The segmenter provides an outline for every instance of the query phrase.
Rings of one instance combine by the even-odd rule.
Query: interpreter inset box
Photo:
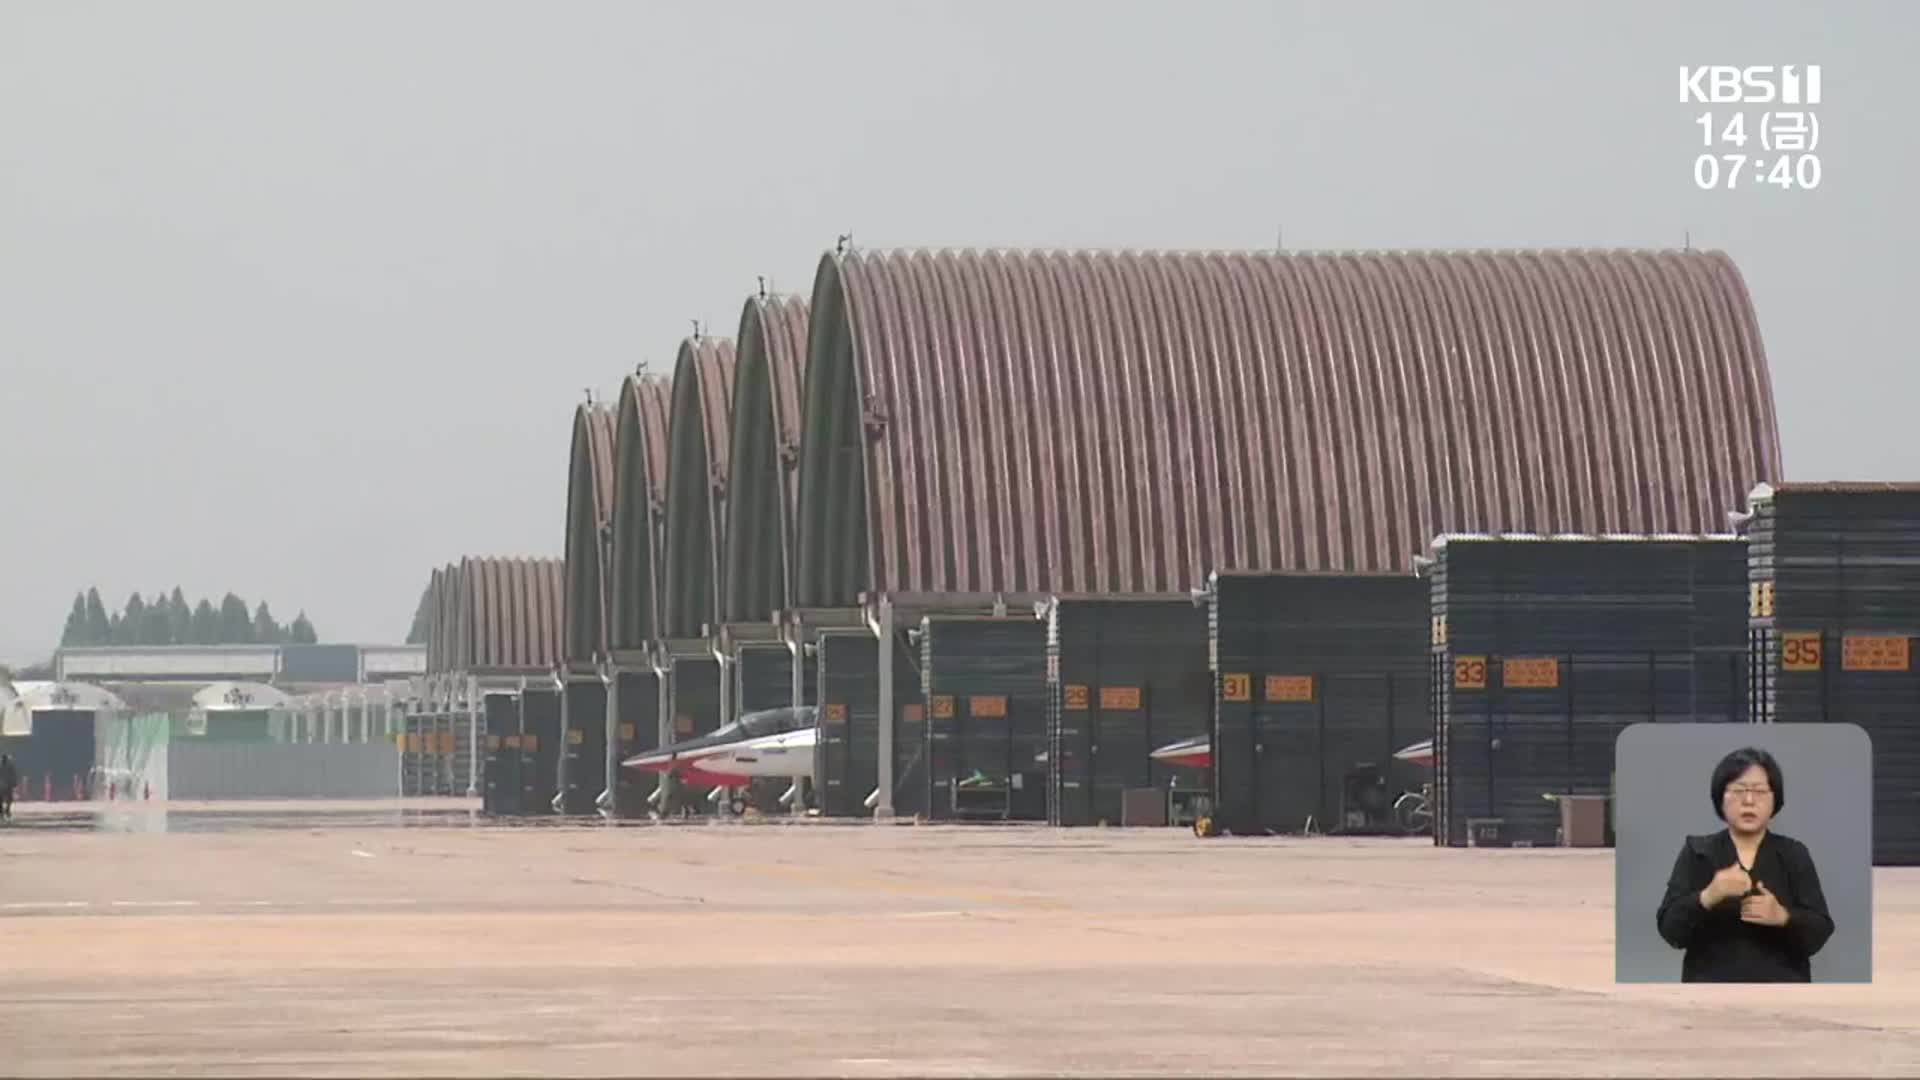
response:
[[[1617,982],[1870,982],[1872,974],[1872,747],[1866,732],[1852,724],[1640,723],[1623,730],[1617,742],[1614,804]]]

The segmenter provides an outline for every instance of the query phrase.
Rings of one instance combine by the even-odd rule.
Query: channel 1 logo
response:
[[[1681,103],[1795,104],[1818,105],[1821,98],[1820,65],[1795,65],[1731,66],[1710,65],[1693,67],[1681,66],[1679,70]]]

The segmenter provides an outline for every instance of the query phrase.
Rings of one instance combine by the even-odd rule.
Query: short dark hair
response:
[[[1766,773],[1772,794],[1773,808],[1772,813],[1776,815],[1784,808],[1785,798],[1783,773],[1776,759],[1765,750],[1749,746],[1731,752],[1721,760],[1712,773],[1711,786],[1713,804],[1716,815],[1725,820],[1723,805],[1725,789],[1750,768],[1758,765]]]

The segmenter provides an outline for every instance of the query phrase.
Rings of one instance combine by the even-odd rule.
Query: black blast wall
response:
[[[622,671],[616,675],[618,690],[617,762],[659,747],[659,678],[651,672]],[[655,789],[658,774],[617,765],[615,796],[615,813],[619,818],[635,819],[647,816],[649,798]]]
[[[820,707],[820,737],[816,753],[816,774],[822,814],[835,817],[869,817],[865,801],[878,785],[878,700],[879,642],[865,630],[832,630],[819,633],[815,653],[817,694]],[[928,772],[925,754],[925,714],[915,656],[905,633],[897,633],[894,651],[894,805],[896,816],[924,815],[927,811]]]
[[[697,657],[676,657],[671,660],[670,690],[673,719],[672,733],[674,742],[713,732],[723,723],[720,713],[720,670],[718,662],[710,656]],[[679,784],[673,800],[679,810],[703,813],[712,805],[705,799],[712,789],[702,786]]]
[[[566,685],[567,704],[563,775],[563,813],[573,816],[591,815],[596,812],[596,799],[605,790],[606,736],[606,685],[597,677],[571,680]]]
[[[19,778],[16,798],[42,800],[50,794],[53,801],[72,801],[89,797],[89,781],[96,758],[96,714],[92,711],[42,710],[31,713],[31,734],[24,736],[0,737],[0,751],[12,756]]]
[[[740,713],[792,706],[792,651],[785,643],[754,643],[739,646],[735,668],[735,699]],[[812,665],[803,665],[803,693],[810,702],[814,680]]]
[[[1207,611],[1188,598],[1168,599],[1060,599],[1051,606],[1048,622],[1048,768],[1049,822],[1067,826],[1120,822],[1124,790],[1131,788],[1207,787],[1206,771],[1152,761],[1153,749],[1208,732],[1212,721],[1212,680],[1208,665]]]
[[[673,713],[672,735],[675,742],[716,731],[723,721],[719,714],[720,704],[719,665],[712,657],[678,657],[671,661],[670,703]]]
[[[1556,844],[1561,812],[1547,794],[1610,794],[1618,733],[1637,722],[1736,722],[1746,719],[1746,546],[1731,537],[1621,539],[1451,538],[1436,546],[1430,571],[1435,733],[1436,843],[1466,845],[1469,819],[1497,819],[1502,842]]]
[[[507,694],[487,694],[482,698],[486,729],[483,798],[483,812],[495,816],[514,816],[522,813],[520,709],[518,697]]]
[[[558,763],[562,739],[560,694],[556,689],[529,688],[521,695],[521,813],[531,816],[551,815],[556,786]]]
[[[980,773],[987,787],[1004,786],[1008,820],[1046,820],[1046,773],[1039,760],[1047,745],[1046,625],[1033,618],[927,617],[922,621],[921,678],[926,707],[930,771],[929,814],[935,821],[954,818],[954,786]]]
[[[1920,865],[1920,669],[1912,663],[1912,640],[1920,631],[1920,490],[1903,486],[1859,489],[1833,486],[1785,489],[1755,500],[1749,527],[1749,623],[1756,713],[1762,721],[1851,723],[1860,726],[1872,740],[1873,862],[1890,866]]]
[[[1427,687],[1427,585],[1414,575],[1252,574],[1216,576],[1209,611],[1216,695],[1211,788],[1216,822],[1231,832],[1378,833],[1391,828],[1393,799],[1401,790],[1419,789],[1424,771],[1395,760],[1394,752],[1429,735]]]

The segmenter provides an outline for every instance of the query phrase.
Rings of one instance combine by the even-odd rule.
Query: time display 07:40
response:
[[[1772,185],[1787,189],[1817,189],[1821,179],[1821,164],[1818,156],[1811,154],[1782,154],[1774,156],[1752,156],[1740,154],[1701,154],[1694,162],[1694,180],[1700,189],[1738,188],[1744,180],[1756,186]]]
[[[1704,190],[1773,186],[1783,189],[1816,189],[1822,181],[1822,162],[1816,155],[1821,134],[1818,114],[1810,109],[1771,110],[1761,114],[1750,136],[1746,113],[1735,110],[1723,124],[1711,110],[1695,118],[1706,150],[1693,160],[1695,185]],[[1749,154],[1749,141],[1756,143]]]

